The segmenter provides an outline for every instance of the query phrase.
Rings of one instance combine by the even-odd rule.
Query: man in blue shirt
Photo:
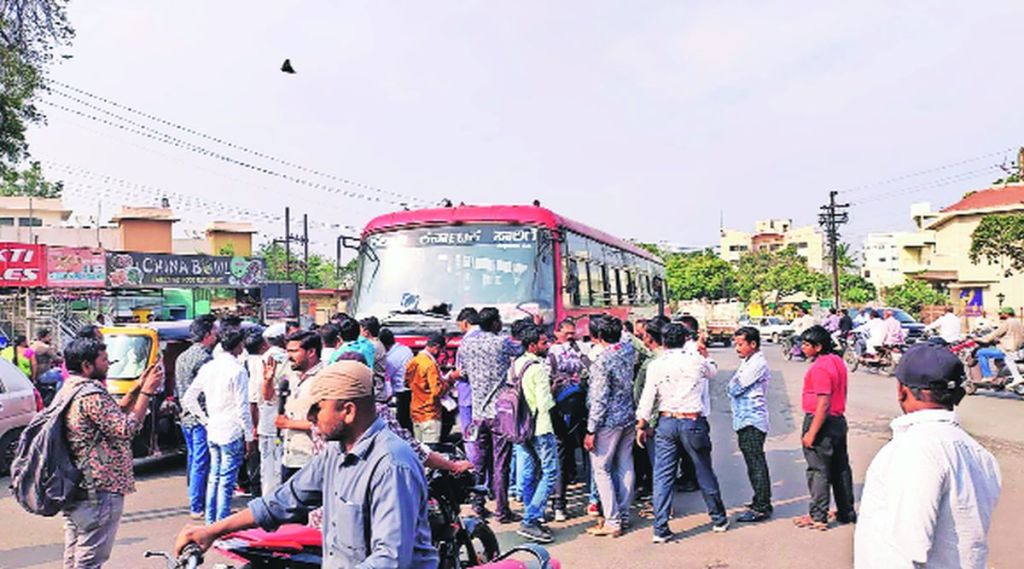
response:
[[[187,526],[179,534],[175,548],[177,554],[188,542],[196,543],[205,551],[220,537],[233,532],[258,527],[271,532],[286,523],[304,522],[310,510],[323,506],[323,567],[329,569],[383,567],[434,569],[438,563],[438,555],[432,545],[427,513],[427,485],[421,464],[408,444],[388,429],[385,422],[377,416],[373,392],[373,372],[358,362],[341,361],[326,368],[318,375],[308,396],[304,401],[328,442],[326,450],[318,455],[271,495],[251,501],[248,508],[208,526]]]
[[[768,384],[771,374],[764,356],[760,349],[760,335],[757,329],[750,327],[742,327],[736,331],[734,339],[736,352],[741,358],[740,366],[728,383],[727,391],[730,398],[733,416],[733,427],[737,434],[739,447],[747,467],[748,477],[754,492],[754,497],[748,510],[737,518],[737,522],[760,522],[768,519],[772,514],[770,477],[764,450],[764,445],[769,427],[768,409],[766,399]]]
[[[407,365],[414,355],[409,347],[397,342],[392,331],[385,327],[380,330],[379,337],[386,351],[385,356],[385,371],[386,379],[392,387],[398,423],[408,431],[412,432],[412,423],[410,415],[411,392],[404,379]]]
[[[352,317],[342,314],[338,322],[342,343],[340,347],[331,354],[327,362],[329,364],[336,362],[343,353],[350,352],[356,352],[360,354],[365,361],[367,366],[373,369],[376,350],[372,342],[367,338],[361,334],[362,329],[360,323]]]

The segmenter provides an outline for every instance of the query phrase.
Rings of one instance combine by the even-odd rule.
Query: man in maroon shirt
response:
[[[809,515],[798,517],[793,521],[797,526],[823,530],[828,529],[830,490],[836,501],[836,521],[843,524],[855,522],[852,472],[849,463],[847,440],[848,427],[844,416],[847,394],[847,370],[842,358],[833,353],[834,347],[830,334],[819,324],[804,331],[801,348],[805,356],[813,362],[805,375],[802,396],[802,407],[805,414],[802,431],[802,444],[807,467],[807,478],[810,497]]]

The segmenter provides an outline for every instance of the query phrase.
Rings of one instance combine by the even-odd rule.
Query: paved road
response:
[[[676,494],[676,516],[670,527],[683,538],[671,544],[654,546],[647,521],[620,539],[595,538],[582,534],[591,520],[580,517],[554,525],[557,541],[550,550],[569,568],[598,567],[632,568],[665,566],[706,569],[851,567],[853,529],[845,526],[822,533],[795,529],[789,519],[806,512],[807,502],[803,460],[799,442],[799,396],[805,363],[783,361],[776,346],[769,344],[765,348],[775,376],[771,388],[772,432],[767,442],[776,515],[769,523],[734,528],[724,534],[713,534],[700,494]],[[968,398],[960,409],[963,425],[998,456],[1004,477],[1003,495],[990,533],[991,568],[1020,567],[1014,513],[1024,498],[1024,402],[1014,397],[982,394]],[[181,462],[150,465],[140,470],[138,492],[129,498],[110,568],[160,567],[141,562],[144,550],[168,548],[179,527],[188,522]],[[888,422],[898,414],[893,379],[859,371],[852,375],[848,405],[851,456],[858,496],[869,461],[889,437]],[[0,481],[0,567],[6,569],[33,567],[58,567],[62,548],[61,520],[40,518],[25,514],[6,492],[6,479]],[[722,371],[713,383],[712,420],[715,465],[727,506],[737,514],[751,494],[734,437],[724,385],[738,361],[731,350],[714,349]],[[497,526],[504,548],[519,541],[511,526]],[[582,508],[582,495],[575,502]]]

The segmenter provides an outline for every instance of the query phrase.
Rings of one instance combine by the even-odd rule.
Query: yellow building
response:
[[[954,303],[979,294],[987,314],[995,314],[1001,305],[1014,307],[1020,314],[1024,309],[1024,274],[1005,275],[1008,267],[1001,263],[991,263],[981,258],[978,264],[972,263],[969,257],[972,233],[985,215],[1014,214],[1024,213],[1024,183],[1004,187],[987,189],[969,193],[962,200],[935,213],[918,211],[914,221],[919,221],[920,230],[908,236],[902,246],[901,269],[906,276],[928,281],[939,287],[948,288]]]
[[[824,239],[820,230],[815,226],[793,227],[790,219],[767,219],[756,221],[754,233],[749,233],[723,228],[720,235],[719,256],[726,261],[737,263],[745,253],[756,251],[777,251],[791,245],[807,260],[808,267],[821,272],[825,268],[824,257]]]

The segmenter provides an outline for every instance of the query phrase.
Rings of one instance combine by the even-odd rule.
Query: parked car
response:
[[[16,452],[20,434],[37,412],[43,409],[42,397],[27,377],[13,364],[0,357],[0,474],[6,474]]]
[[[758,317],[745,319],[740,321],[740,326],[749,326],[755,328],[759,331],[762,341],[768,342],[777,343],[786,337],[795,333],[794,329],[785,319],[775,316],[770,316],[766,317]]]
[[[898,308],[881,307],[873,309],[877,311],[880,318],[884,318],[884,311],[891,310],[894,316],[900,323],[903,330],[905,343],[909,345],[924,339],[926,329],[925,325],[915,320],[913,317],[903,310]],[[853,308],[848,308],[848,313],[851,318],[856,318],[861,309]]]

